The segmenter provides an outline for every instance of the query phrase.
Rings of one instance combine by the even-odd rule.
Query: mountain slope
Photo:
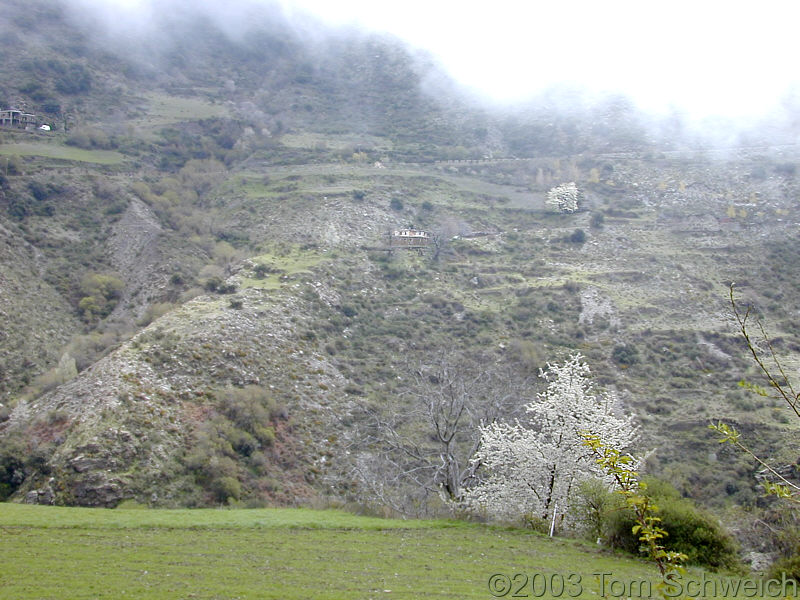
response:
[[[59,503],[112,506],[127,497],[158,505],[203,505],[227,501],[297,503],[325,493],[344,499],[362,493],[357,473],[370,463],[390,489],[394,475],[378,463],[374,423],[401,422],[404,434],[435,456],[436,448],[413,391],[415,373],[447,349],[456,360],[476,360],[523,382],[546,364],[578,350],[586,356],[598,383],[616,389],[644,426],[643,450],[656,449],[650,468],[675,482],[683,493],[718,503],[753,503],[752,464],[713,445],[705,425],[723,414],[758,435],[756,444],[780,461],[794,461],[793,432],[767,400],[748,398],[735,384],[751,374],[743,348],[727,322],[727,282],[738,281],[751,301],[776,329],[776,347],[793,365],[796,301],[793,272],[798,188],[793,149],[733,150],[726,156],[680,149],[682,140],[660,145],[634,109],[620,100],[572,111],[558,106],[558,94],[537,106],[505,114],[471,106],[429,63],[390,40],[347,31],[304,30],[273,11],[262,26],[237,30],[201,11],[174,12],[142,35],[153,43],[135,53],[103,40],[97,20],[76,25],[73,12],[45,1],[34,3],[33,18],[7,24],[2,43],[12,59],[2,66],[0,87],[9,103],[21,101],[59,127],[51,133],[3,130],[0,154],[9,158],[0,196],[0,310],[8,322],[1,340],[2,400],[0,492],[18,499],[50,485]],[[387,231],[412,225],[435,233],[440,247],[425,253],[386,250]],[[581,212],[558,215],[544,204],[548,189],[574,180],[583,193]],[[536,395],[533,385],[515,403],[519,407]]]

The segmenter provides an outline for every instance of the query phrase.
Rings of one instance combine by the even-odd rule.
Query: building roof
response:
[[[393,232],[393,236],[398,237],[428,237],[429,234],[425,231],[412,229],[403,229],[401,230],[396,230]]]

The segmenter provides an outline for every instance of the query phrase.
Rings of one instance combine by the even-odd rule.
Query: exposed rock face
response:
[[[126,493],[130,495],[128,482],[117,478],[109,477],[105,473],[94,471],[79,479],[73,481],[70,490],[76,504],[83,506],[96,507],[105,507],[110,508],[114,507],[125,497]]]
[[[30,491],[25,494],[24,502],[28,504],[34,504],[53,505],[55,502],[55,494],[52,485],[54,479],[50,478],[44,488]]]
[[[111,261],[116,271],[125,275],[126,286],[112,316],[117,319],[133,303],[138,305],[138,312],[132,316],[139,318],[146,305],[141,297],[136,303],[134,296],[144,289],[153,290],[164,286],[167,278],[163,272],[164,259],[157,244],[162,233],[162,227],[150,208],[137,198],[131,198],[127,209],[120,220],[114,224],[108,244]]]
[[[132,497],[141,486],[148,486],[182,445],[182,431],[177,426],[179,409],[163,396],[144,392],[139,385],[126,379],[133,372],[155,380],[153,373],[129,357],[124,350],[105,358],[79,376],[53,392],[31,402],[21,402],[12,414],[8,427],[10,431],[22,431],[36,446],[55,447],[46,469],[54,474],[55,495],[58,503],[92,506],[113,506],[124,497]],[[33,473],[23,486],[23,490],[36,486],[43,479],[43,474]],[[32,416],[57,413],[64,422],[52,423]],[[138,477],[128,478],[118,476],[135,466]],[[130,434],[132,428],[138,435]]]
[[[579,323],[591,325],[597,317],[606,318],[610,328],[617,328],[620,324],[620,320],[610,299],[602,296],[597,288],[593,287],[589,287],[581,291],[581,304],[582,308],[579,318]]]
[[[750,566],[751,570],[755,572],[765,572],[775,560],[777,557],[777,553],[770,553],[756,552],[752,551],[745,554],[742,559],[745,564]]]

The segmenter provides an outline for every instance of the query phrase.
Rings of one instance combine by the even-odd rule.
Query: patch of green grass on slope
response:
[[[123,155],[115,151],[103,150],[88,150],[66,146],[42,143],[13,143],[0,146],[0,155],[38,156],[49,158],[71,161],[84,162],[105,165],[113,165],[120,164],[123,160]]]
[[[150,127],[162,126],[183,121],[202,119],[224,116],[227,112],[224,106],[211,103],[201,98],[174,96],[158,93],[152,93],[145,96],[147,103],[147,117],[133,122],[136,125]]]

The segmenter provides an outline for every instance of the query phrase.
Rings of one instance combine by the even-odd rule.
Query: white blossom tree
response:
[[[599,435],[608,445],[622,450],[631,446],[637,438],[637,427],[633,416],[620,414],[620,403],[613,394],[603,393],[596,394],[588,377],[590,370],[580,354],[572,355],[563,365],[548,364],[548,369],[539,374],[548,381],[548,388],[526,407],[527,418],[510,423],[495,422],[481,428],[481,443],[472,461],[479,463],[482,477],[461,496],[468,510],[504,520],[558,519],[560,523],[567,516],[571,495],[577,491],[579,482],[590,477],[604,478],[591,452],[583,443],[585,434]]]
[[[579,190],[574,182],[568,182],[552,188],[547,193],[546,203],[553,206],[562,213],[570,213],[575,212],[578,208]]]

